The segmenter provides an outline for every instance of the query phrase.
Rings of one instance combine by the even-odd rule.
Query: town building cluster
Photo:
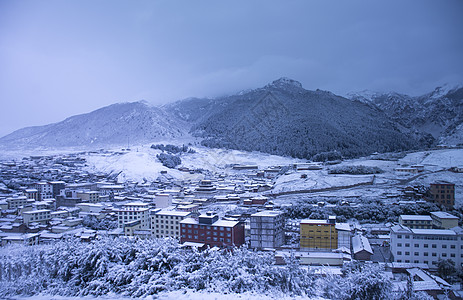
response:
[[[435,270],[440,260],[448,259],[461,269],[463,262],[463,230],[459,225],[459,218],[444,211],[436,211],[426,215],[401,215],[395,223],[380,225],[361,225],[357,223],[339,222],[336,216],[328,216],[324,219],[287,220],[283,211],[262,193],[272,188],[272,181],[282,169],[280,165],[260,171],[257,166],[235,165],[231,175],[207,173],[200,180],[183,182],[170,178],[166,172],[155,182],[141,184],[130,182],[118,183],[115,176],[106,174],[92,174],[83,170],[86,161],[77,154],[55,156],[31,157],[18,162],[2,162],[0,176],[0,244],[20,243],[30,245],[53,242],[72,237],[88,242],[103,235],[136,238],[172,238],[178,240],[180,247],[203,249],[209,247],[230,248],[244,246],[261,251],[270,251],[274,253],[275,263],[283,264],[288,256],[294,256],[302,264],[324,266],[340,266],[349,261],[372,261],[386,264],[393,272],[414,274],[418,282],[425,281],[434,288],[428,291],[425,284],[421,285],[424,291],[437,295],[445,290],[446,286],[430,275],[429,271]],[[435,182],[424,190],[419,187],[405,187],[404,197],[420,196],[427,201],[440,205],[443,210],[455,206],[455,184],[448,182]],[[298,166],[291,166],[296,172],[302,170],[319,170],[319,164],[305,164]],[[221,211],[218,207],[232,205],[238,208],[233,211]],[[420,166],[415,166],[416,172],[422,171]]]

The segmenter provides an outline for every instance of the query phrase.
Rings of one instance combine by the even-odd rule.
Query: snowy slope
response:
[[[18,130],[0,139],[0,145],[7,147],[27,148],[36,147],[70,147],[75,146],[98,147],[110,145],[123,145],[155,141],[162,139],[175,139],[185,137],[187,129],[185,124],[180,121],[172,121],[172,117],[159,108],[150,106],[143,102],[136,102],[132,103],[121,103],[108,106],[89,113],[75,116],[68,118],[64,121],[44,126],[30,127]]]

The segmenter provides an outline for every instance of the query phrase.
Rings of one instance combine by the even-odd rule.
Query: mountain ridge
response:
[[[410,112],[420,113],[423,109],[424,101],[438,103],[444,98],[437,93],[443,93],[443,88],[417,98],[397,93],[380,94],[372,92],[367,95],[353,94],[346,98],[324,90],[306,91],[299,81],[283,77],[262,87],[237,93],[233,95],[215,98],[189,98],[160,106],[151,106],[145,101],[118,103],[101,108],[89,113],[69,117],[62,121],[42,126],[26,127],[0,138],[0,145],[7,147],[51,147],[125,145],[128,138],[133,143],[149,143],[161,140],[193,139],[200,138],[203,145],[211,147],[221,147],[306,158],[321,152],[340,151],[347,156],[358,156],[375,152],[396,151],[430,146],[434,141],[428,134],[431,130],[425,126],[414,126],[413,120],[408,122],[402,118],[411,119]],[[444,107],[460,100],[460,91],[451,89],[445,93]],[[463,126],[461,122],[454,126],[454,130]],[[450,132],[451,128],[447,125],[446,129]]]

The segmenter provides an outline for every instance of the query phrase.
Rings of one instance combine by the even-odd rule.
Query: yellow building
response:
[[[303,250],[330,250],[338,248],[338,232],[336,228],[336,223],[335,221],[336,217],[330,216],[328,220],[319,220],[309,219],[301,220],[300,227],[300,248]]]

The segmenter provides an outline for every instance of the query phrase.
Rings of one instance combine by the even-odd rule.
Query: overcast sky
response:
[[[339,94],[366,89],[381,91],[396,91],[413,95],[429,92],[439,85],[463,83],[463,1],[390,1],[138,1],[0,1],[0,97],[2,113],[0,119],[0,137],[24,126],[40,125],[60,121],[71,115],[85,113],[109,104],[144,99],[153,104],[160,104],[189,97],[215,97],[262,86],[282,76],[300,81],[306,89],[325,89]]]

